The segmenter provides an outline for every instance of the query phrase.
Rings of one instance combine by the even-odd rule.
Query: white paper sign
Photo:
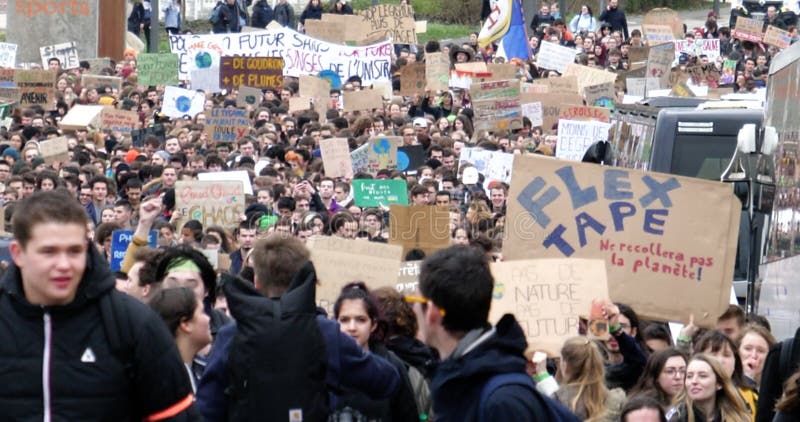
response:
[[[203,93],[172,86],[166,86],[164,94],[164,98],[162,108],[162,113],[172,118],[181,118],[186,115],[193,117],[204,110],[205,96]]]
[[[40,47],[40,54],[42,61],[42,65],[44,69],[48,69],[48,61],[52,58],[58,58],[62,69],[74,69],[80,66],[76,42],[70,42]]]
[[[205,92],[217,93],[222,91],[219,84],[219,68],[210,68],[206,69],[192,70],[190,73],[190,77],[192,89],[197,90],[201,90]]]
[[[7,68],[15,68],[16,64],[17,44],[5,43],[0,43],[0,67]]]
[[[577,53],[576,49],[561,46],[555,43],[549,42],[542,42],[537,57],[537,63],[540,68],[555,70],[563,74],[568,64],[574,63],[575,57]]]
[[[242,182],[245,194],[253,195],[252,184],[247,171],[242,171],[238,170],[236,171],[228,171],[214,172],[198,173],[198,180],[203,181],[238,181]]]
[[[720,56],[720,39],[696,39],[691,42],[684,39],[673,41],[675,48],[675,59],[678,60],[681,54],[685,53],[690,56],[698,56],[703,55],[707,56],[709,61],[712,62],[716,61]]]
[[[586,151],[591,145],[599,140],[606,140],[608,137],[608,131],[610,127],[610,123],[595,121],[581,121],[560,119],[558,125],[558,138],[555,157],[575,161],[581,161]]]
[[[530,119],[533,127],[542,126],[543,124],[543,115],[541,102],[534,102],[530,103],[525,103],[521,104],[522,114]]]
[[[181,79],[188,79],[190,70],[219,67],[221,56],[280,57],[284,59],[283,74],[287,76],[315,75],[324,70],[331,70],[337,73],[343,81],[352,76],[360,76],[363,86],[370,86],[374,80],[391,80],[391,55],[393,50],[392,43],[388,41],[366,46],[348,46],[315,39],[287,28],[281,28],[254,32],[223,34],[200,34],[176,36],[170,36],[170,51],[179,55],[179,74]]]

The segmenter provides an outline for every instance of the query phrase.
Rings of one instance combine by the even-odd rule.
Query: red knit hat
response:
[[[124,159],[126,163],[131,163],[140,155],[139,151],[133,148],[131,148],[126,154]]]

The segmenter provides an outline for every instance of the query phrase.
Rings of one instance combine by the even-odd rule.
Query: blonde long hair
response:
[[[566,369],[562,383],[571,386],[577,387],[577,393],[569,406],[574,413],[581,403],[586,407],[588,417],[587,421],[595,421],[601,419],[606,413],[605,401],[608,395],[608,390],[605,385],[605,372],[603,360],[597,345],[584,336],[569,338],[564,344],[561,351],[562,361],[566,362]]]
[[[715,375],[717,382],[723,387],[716,394],[716,408],[719,409],[723,421],[728,422],[749,422],[751,418],[744,401],[738,392],[733,383],[715,357],[702,353],[692,356],[687,365],[696,360],[707,363],[712,369]],[[692,400],[688,396],[686,387],[679,396],[677,400],[685,403],[687,412],[688,422],[695,422],[695,418]]]

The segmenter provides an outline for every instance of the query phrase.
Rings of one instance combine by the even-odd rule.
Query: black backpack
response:
[[[260,294],[251,283],[240,278],[226,277],[223,287],[230,311],[237,322],[237,333],[233,340],[229,354],[230,387],[226,391],[230,398],[229,420],[242,421],[288,421],[301,420],[305,422],[327,421],[329,411],[328,394],[326,385],[327,359],[325,342],[316,320],[316,306],[315,301],[316,277],[313,265],[309,262],[298,272],[288,290],[280,299],[270,299]]]
[[[800,363],[800,327],[794,337],[785,340],[772,346],[766,358],[762,375],[756,414],[756,422],[772,422],[775,412],[775,405],[782,395],[785,381],[797,371]]]

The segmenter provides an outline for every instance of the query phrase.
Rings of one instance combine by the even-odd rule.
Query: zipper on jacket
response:
[[[52,327],[50,314],[47,312],[43,312],[44,330],[44,344],[42,370],[43,405],[43,422],[51,422],[51,407],[50,384],[50,369],[52,345]]]

